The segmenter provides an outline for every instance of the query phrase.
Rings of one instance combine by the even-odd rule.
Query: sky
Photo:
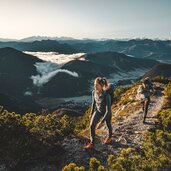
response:
[[[171,0],[0,0],[0,38],[22,39],[23,38],[33,36],[37,36],[66,37],[71,37],[79,39],[86,38],[96,39],[107,38],[113,39],[128,38],[149,38],[153,39],[157,38],[162,39],[171,39]]]

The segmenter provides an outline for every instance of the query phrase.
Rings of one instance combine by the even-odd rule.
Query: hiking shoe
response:
[[[104,140],[104,144],[108,144],[112,142],[112,138],[108,138],[110,137],[107,138]]]
[[[92,144],[91,142],[89,143],[83,148],[88,149],[93,149],[94,148],[94,144]]]

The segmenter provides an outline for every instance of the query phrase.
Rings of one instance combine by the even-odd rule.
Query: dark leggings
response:
[[[150,102],[150,97],[147,98],[146,97],[143,103],[143,105],[144,117],[143,121],[145,121],[147,115],[148,109]]]
[[[97,111],[96,110],[93,114],[93,115],[90,122],[90,137],[91,143],[93,143],[94,145],[95,141],[95,129],[97,124],[103,116],[102,114],[101,114]],[[109,132],[109,138],[113,137],[112,136],[112,129],[111,120],[112,114],[110,114],[106,120],[106,124],[108,128]]]

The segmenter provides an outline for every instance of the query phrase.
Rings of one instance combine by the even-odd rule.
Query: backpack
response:
[[[151,94],[150,90],[153,90],[153,86],[152,82],[147,80],[146,84],[149,86],[145,88],[141,85],[138,87],[137,92],[137,94],[138,92],[137,97],[139,97],[139,98],[136,99],[145,99],[143,98],[151,96]],[[139,96],[140,96],[142,97],[140,98]]]
[[[110,83],[110,85],[109,83],[110,87],[107,91],[106,89],[107,95],[108,93],[111,97],[111,105],[114,101],[114,91],[115,91],[117,87],[116,84]]]

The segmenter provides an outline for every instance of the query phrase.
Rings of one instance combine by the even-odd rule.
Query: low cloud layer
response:
[[[33,85],[38,86],[36,87],[40,87],[42,86],[51,80],[56,74],[60,72],[64,72],[74,77],[78,77],[78,74],[76,72],[72,72],[68,70],[64,69],[60,69],[59,65],[53,63],[47,62],[37,62],[35,65],[36,69],[38,73],[38,75],[32,76],[31,77],[32,81],[33,79]]]
[[[75,59],[84,60],[85,60],[84,57],[85,53],[81,53],[71,54],[70,55],[66,54],[60,54],[57,52],[31,52],[25,51],[24,53],[32,55],[37,57],[45,61],[46,61],[58,64],[60,66],[64,65],[66,63]]]
[[[46,62],[38,62],[33,66],[35,66],[38,73],[37,75],[32,75],[31,78],[33,81],[33,85],[39,87],[43,86],[45,84],[53,78],[56,74],[60,72],[64,72],[74,77],[78,77],[78,73],[69,71],[70,70],[61,69],[62,66],[66,63],[73,60],[77,59],[81,60],[85,60],[84,56],[85,54],[86,53],[82,53],[70,54],[71,55],[65,54],[60,54],[57,52],[32,52],[24,51],[24,53],[32,55],[37,57],[41,59]]]
[[[32,75],[31,78],[33,81],[33,85],[39,87],[41,87],[48,82],[57,74],[60,72],[64,72],[74,77],[78,77],[78,73],[69,71],[70,70],[61,69],[62,66],[66,63],[73,60],[77,59],[81,60],[85,60],[84,57],[85,54],[83,53],[72,54],[70,55],[64,54],[60,54],[56,52],[29,52],[25,51],[24,53],[32,55],[37,57],[43,60],[45,62],[38,62],[33,65],[37,68],[36,69],[38,74],[36,75]]]

